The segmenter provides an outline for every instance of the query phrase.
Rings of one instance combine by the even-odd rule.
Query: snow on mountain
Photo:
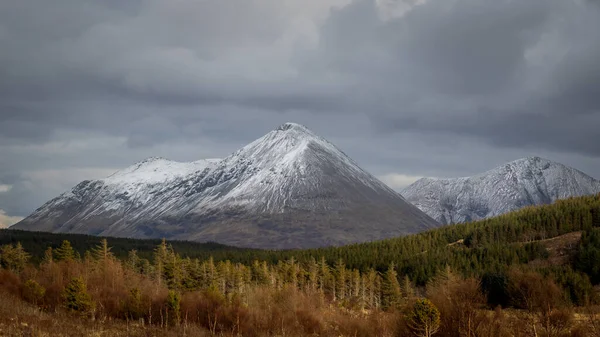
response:
[[[160,158],[151,158],[120,171],[103,180],[82,182],[72,189],[47,203],[14,227],[20,229],[145,238],[158,237],[202,241],[214,241],[232,245],[267,248],[299,248],[341,244],[381,239],[415,232],[436,226],[436,222],[407,202],[397,193],[363,170],[334,145],[299,124],[287,123],[222,160],[199,161],[191,163],[179,163]]]
[[[167,182],[175,180],[213,166],[221,160],[217,159],[201,160],[189,163],[177,162],[158,157],[151,157],[125,169],[119,171],[102,180],[107,184],[112,185],[122,185],[129,186],[148,185]]]
[[[547,204],[557,200],[575,196],[594,194],[600,192],[600,181],[570,167],[538,157],[530,157],[517,160],[475,176],[450,179],[442,179],[424,178],[417,181],[403,190],[401,194],[409,201],[442,224],[466,222],[495,216],[532,205]]]

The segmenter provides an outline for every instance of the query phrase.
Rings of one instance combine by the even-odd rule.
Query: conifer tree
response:
[[[92,249],[92,255],[96,260],[101,261],[107,261],[113,258],[114,257],[111,251],[112,247],[108,247],[107,239],[102,239],[99,245],[98,245]]]
[[[24,269],[30,257],[28,253],[24,249],[20,242],[15,245],[5,245],[0,248],[0,266],[4,266],[3,267],[17,273]]]
[[[64,240],[61,245],[61,246],[54,250],[55,258],[55,260],[60,261],[70,261],[75,259],[76,258],[76,254],[69,241],[68,240]]]
[[[312,291],[315,291],[318,287],[319,271],[319,267],[314,257],[311,257],[308,263],[307,264],[307,270],[306,270],[308,281],[307,279],[308,284],[307,288]]]
[[[53,251],[52,247],[49,247],[45,250],[44,255],[42,261],[42,263],[47,264],[51,264],[54,262],[53,255]]]
[[[181,304],[181,298],[180,294],[172,290],[169,290],[167,298],[167,302],[168,316],[170,321],[173,325],[178,326],[181,318],[180,306]]]
[[[156,248],[154,252],[154,263],[155,277],[158,282],[159,287],[161,285],[163,280],[164,267],[165,261],[166,263],[168,253],[167,248],[166,240],[163,238],[161,243]]]
[[[427,299],[418,299],[409,314],[407,323],[414,336],[421,337],[431,337],[440,329],[440,313],[433,303],[432,303]]]
[[[335,282],[335,293],[338,300],[344,300],[346,296],[347,290],[347,273],[345,263],[340,258],[335,264],[334,268]]]
[[[134,271],[140,271],[140,266],[141,262],[136,250],[134,249],[133,249],[128,252],[128,256],[125,262],[125,265],[129,270]]]
[[[396,274],[394,263],[391,263],[383,278],[382,283],[382,308],[387,309],[396,308],[400,304],[400,300],[402,296],[401,289],[400,285],[397,278],[397,272]]]
[[[411,281],[407,274],[405,275],[402,282],[402,288],[401,286],[402,293],[402,297],[408,300],[411,300],[415,295],[415,291]]]
[[[63,297],[65,302],[65,307],[69,310],[82,313],[87,313],[91,312],[94,308],[94,304],[90,295],[88,294],[86,285],[84,281],[80,276],[71,280],[67,285],[63,293]]]

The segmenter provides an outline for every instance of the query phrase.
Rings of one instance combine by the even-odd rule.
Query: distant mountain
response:
[[[160,158],[151,158],[116,173],[106,179],[82,182],[69,191],[48,202],[12,228],[39,231],[76,233],[110,236],[144,238],[162,238],[214,242],[243,247],[274,248],[307,248],[377,240],[421,231],[438,225],[435,221],[409,203],[400,195],[366,172],[331,143],[313,133],[302,125],[287,123],[222,160],[199,161],[191,163],[179,163]]]
[[[525,206],[547,204],[559,199],[592,194],[600,193],[600,181],[570,167],[538,157],[530,157],[511,162],[481,174],[470,177],[447,179],[422,178],[403,190],[401,194],[409,201],[442,224],[457,223],[487,218],[509,212]]]

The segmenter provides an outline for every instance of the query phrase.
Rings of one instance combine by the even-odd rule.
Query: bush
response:
[[[31,280],[26,281],[23,286],[22,293],[23,298],[27,301],[33,304],[37,305],[44,297],[46,291],[44,287],[34,280],[30,279]]]
[[[129,293],[127,298],[123,304],[123,312],[126,319],[132,319],[136,320],[144,317],[145,312],[145,308],[142,300],[142,296],[141,292],[139,288],[132,288]]]

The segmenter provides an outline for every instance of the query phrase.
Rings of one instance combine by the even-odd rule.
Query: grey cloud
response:
[[[401,12],[383,13],[373,0],[332,0],[322,1],[238,0],[172,1],[150,0],[106,1],[84,0],[22,0],[0,2],[0,157],[11,159],[0,161],[0,181],[15,187],[0,197],[0,208],[10,214],[25,215],[29,210],[77,181],[67,179],[55,186],[27,179],[34,172],[77,172],[85,174],[126,166],[146,156],[159,155],[181,160],[223,156],[287,120],[303,123],[331,140],[373,173],[384,177],[469,175],[521,156],[536,154],[558,159],[598,177],[600,173],[600,131],[600,11],[597,1],[586,0],[448,0],[406,1]]]

